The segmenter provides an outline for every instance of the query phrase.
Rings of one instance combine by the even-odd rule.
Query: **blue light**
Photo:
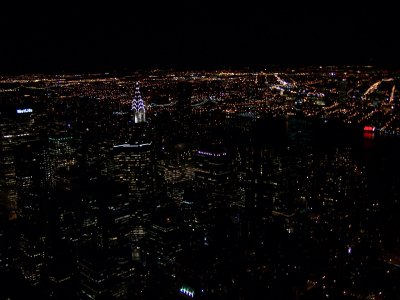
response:
[[[191,289],[186,287],[182,287],[180,290],[180,294],[181,292],[182,294],[191,298],[195,297],[194,296],[194,290]]]

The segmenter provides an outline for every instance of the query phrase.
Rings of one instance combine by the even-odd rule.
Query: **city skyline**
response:
[[[200,71],[158,70],[118,73],[1,75],[0,83],[0,297],[16,299],[31,297],[43,299],[256,299],[260,294],[272,299],[307,300],[334,299],[395,299],[398,295],[400,237],[396,229],[399,225],[400,115],[399,104],[400,76],[398,71],[367,66],[311,66],[268,70],[218,70]]]
[[[126,299],[195,300],[234,299],[314,300],[399,299],[400,263],[400,177],[400,70],[397,11],[384,2],[362,4],[329,2],[314,4],[303,1],[295,3],[278,2],[225,4],[194,1],[182,3],[165,2],[85,4],[75,5],[67,1],[51,5],[40,3],[6,3],[0,9],[0,255],[0,299],[87,300]]]

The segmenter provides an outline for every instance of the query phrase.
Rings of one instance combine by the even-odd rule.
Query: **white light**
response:
[[[193,291],[189,291],[189,290],[185,288],[181,288],[180,291],[182,293],[185,295],[190,297],[194,297],[194,293]]]
[[[34,112],[33,111],[31,108],[25,108],[23,109],[17,109],[17,114],[30,113]]]

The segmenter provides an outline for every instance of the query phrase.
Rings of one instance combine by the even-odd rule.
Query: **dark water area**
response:
[[[400,139],[396,138],[383,136],[370,132],[364,132],[363,128],[359,126],[348,124],[344,124],[340,121],[335,121],[307,120],[300,118],[271,118],[259,121],[255,126],[250,138],[256,147],[271,147],[277,149],[283,149],[289,146],[297,145],[313,152],[331,152],[337,149],[350,149],[354,159],[360,163],[365,164],[371,167],[378,167],[379,164],[390,164],[389,168],[393,171],[396,166],[400,166]]]

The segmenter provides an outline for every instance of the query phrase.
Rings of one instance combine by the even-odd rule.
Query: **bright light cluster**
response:
[[[193,298],[194,296],[194,292],[193,290],[189,290],[188,288],[183,287],[180,289],[180,293],[181,293],[189,297]]]

